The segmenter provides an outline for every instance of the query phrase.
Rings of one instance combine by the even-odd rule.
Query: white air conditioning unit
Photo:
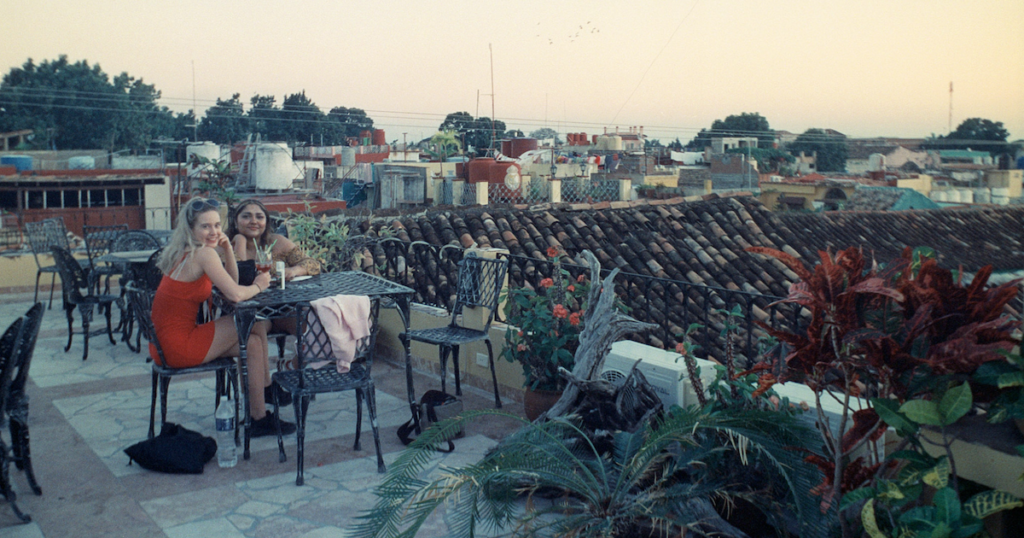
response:
[[[620,341],[613,344],[605,360],[602,377],[610,381],[619,381],[627,376],[637,361],[641,361],[637,368],[645,377],[660,397],[666,409],[674,405],[684,407],[699,403],[689,382],[685,363],[681,356],[673,351],[668,351],[631,341]],[[701,378],[706,387],[715,376],[715,371],[711,362],[698,359],[701,372]]]

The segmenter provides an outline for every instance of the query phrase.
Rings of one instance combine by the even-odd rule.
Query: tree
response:
[[[772,148],[735,148],[727,150],[726,153],[735,153],[748,155],[758,163],[758,168],[760,172],[778,173],[783,164],[795,162],[795,158],[789,153]]]
[[[481,154],[491,148],[494,141],[502,138],[506,127],[503,121],[496,120],[492,123],[491,119],[486,117],[474,118],[467,112],[449,113],[439,127],[438,131],[452,130],[456,131],[464,141],[466,149]]]
[[[231,144],[245,139],[251,131],[240,100],[240,94],[236,93],[228,100],[216,99],[216,105],[207,109],[199,127],[200,139],[212,141],[219,144]]]
[[[65,55],[61,55],[56,61],[44,61],[37,66],[30,58],[19,68],[12,68],[0,84],[0,131],[31,129],[36,133],[32,143],[41,148],[64,149],[105,148],[112,151],[123,148],[142,149],[155,137],[169,135],[159,130],[160,125],[171,125],[175,116],[165,107],[157,107],[156,101],[161,95],[154,87],[123,72],[111,81],[98,64],[90,65],[86,60],[70,63]]]
[[[538,140],[552,139],[555,145],[559,145],[562,143],[558,136],[558,132],[553,129],[544,127],[531,132],[529,136]]]
[[[847,155],[847,146],[845,136],[827,133],[824,129],[812,128],[799,135],[795,141],[790,144],[787,149],[792,154],[802,151],[807,155],[817,152],[816,165],[818,171],[845,171]]]
[[[276,97],[269,95],[255,94],[250,100],[250,107],[247,114],[252,132],[260,134],[263,140],[285,141],[287,133],[282,129],[280,109],[276,104]]]
[[[347,137],[358,137],[361,131],[373,129],[373,120],[367,116],[364,110],[356,108],[336,107],[331,109],[326,118],[329,124],[328,132],[330,132],[332,137],[332,144],[341,144]]]
[[[450,130],[445,130],[435,134],[427,141],[428,147],[425,151],[434,158],[443,162],[450,156],[457,154],[461,148],[456,131]]]
[[[774,131],[770,128],[768,120],[758,113],[750,113],[744,112],[739,115],[731,115],[722,120],[714,120],[710,130],[702,129],[694,139],[688,144],[689,149],[702,150],[711,144],[711,139],[729,137],[757,137],[759,147],[772,147],[775,139]]]
[[[667,147],[671,150],[677,151],[681,151],[683,150],[683,146],[679,138],[677,137],[673,142],[669,143]]]
[[[922,146],[929,149],[968,149],[980,151],[986,151],[993,155],[1008,153],[1012,154],[1018,146],[1005,143],[1010,133],[1004,128],[1003,123],[980,118],[970,118],[965,120],[952,132],[945,136],[937,136]]]

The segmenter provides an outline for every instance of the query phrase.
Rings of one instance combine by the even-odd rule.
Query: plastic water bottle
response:
[[[234,467],[237,463],[237,454],[235,442],[235,415],[233,407],[227,397],[222,395],[215,414],[215,418],[217,435],[217,449],[218,463],[221,468],[229,468]]]

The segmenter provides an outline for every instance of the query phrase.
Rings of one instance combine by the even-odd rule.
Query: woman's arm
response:
[[[271,282],[269,273],[258,273],[252,286],[242,286],[237,283],[237,264],[233,261],[234,256],[230,253],[231,261],[230,266],[234,266],[236,273],[235,277],[229,274],[217,253],[214,249],[207,247],[200,247],[194,254],[195,261],[212,282],[224,295],[227,299],[233,302],[243,301],[251,298],[267,288]]]
[[[222,254],[225,269],[235,282],[238,283],[238,272],[237,263],[235,259],[235,253],[231,242],[224,233],[221,232],[217,248]]]
[[[232,240],[236,261],[246,261],[249,259],[248,252],[248,247],[249,239],[241,234],[236,234]]]
[[[275,234],[277,241],[274,248],[275,259],[284,259],[287,266],[285,273],[286,281],[298,276],[311,275],[316,275],[320,273],[320,263],[316,260],[307,256],[295,243],[285,237]]]

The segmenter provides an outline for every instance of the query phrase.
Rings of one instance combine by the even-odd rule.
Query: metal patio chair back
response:
[[[40,260],[40,255],[48,255],[52,246],[60,246],[66,248],[67,244],[66,236],[60,244],[56,245],[51,244],[50,235],[47,228],[56,225],[55,221],[49,219],[41,221],[25,223],[25,236],[29,243],[37,268],[35,290],[33,302],[38,301],[39,281],[42,273],[51,273],[51,285],[49,305],[52,309],[53,292],[55,285],[55,279],[58,272],[56,264],[50,265],[44,265]]]
[[[105,290],[109,290],[110,276],[121,274],[123,268],[118,264],[110,264],[100,265],[95,259],[108,253],[112,244],[120,235],[128,230],[128,224],[111,225],[95,226],[87,225],[83,227],[83,232],[87,255],[91,265],[91,269],[97,277],[97,283],[99,278],[106,277]]]
[[[74,332],[73,328],[74,316],[74,309],[78,309],[82,317],[84,343],[83,360],[87,360],[90,331],[90,325],[94,310],[98,306],[104,310],[107,324],[107,334],[112,344],[116,345],[113,335],[113,330],[111,322],[111,311],[113,303],[118,300],[118,296],[94,293],[95,280],[91,276],[87,268],[81,266],[67,249],[55,246],[51,250],[62,279],[64,308],[68,324],[68,342],[65,348],[65,353],[71,348]]]
[[[228,393],[228,385],[234,390],[235,416],[237,426],[239,409],[237,364],[235,358],[223,357],[192,367],[178,368],[167,366],[163,348],[156,335],[156,331],[152,320],[152,305],[155,292],[139,287],[134,283],[127,283],[128,302],[139,325],[140,331],[155,349],[158,360],[151,361],[152,377],[151,407],[148,437],[153,438],[155,434],[155,413],[158,389],[160,394],[161,414],[161,430],[167,416],[167,396],[170,380],[173,376],[209,372],[215,372],[216,377],[214,410],[220,400],[220,396]],[[238,431],[236,428],[235,443],[239,441]]]
[[[382,456],[376,410],[375,388],[371,374],[377,333],[379,329],[376,322],[380,305],[379,299],[371,299],[369,316],[370,334],[356,343],[354,359],[348,372],[338,373],[336,352],[332,347],[330,336],[324,327],[314,307],[308,302],[298,304],[295,312],[298,329],[296,369],[275,372],[272,379],[292,395],[297,427],[297,468],[296,485],[304,485],[304,446],[306,421],[308,406],[314,395],[352,390],[356,397],[356,427],[354,450],[361,450],[360,437],[362,417],[362,405],[365,400],[373,434],[377,457],[378,472],[383,473],[386,469]],[[278,434],[279,457],[282,462],[287,460],[280,428]],[[280,425],[280,407],[275,400],[275,420]]]
[[[127,295],[128,284],[132,284],[141,289],[154,293],[159,286],[163,276],[162,272],[157,266],[157,262],[164,248],[160,248],[151,255],[145,264],[128,263],[120,282],[120,287],[122,291],[121,298],[124,305],[122,329],[123,329],[123,339],[133,352],[139,352],[141,348],[142,331],[135,332],[135,314],[130,305],[131,298]],[[131,340],[133,332],[135,333],[135,343],[133,347]]]
[[[0,421],[7,419],[6,407],[13,374],[15,367],[15,352],[23,338],[24,318],[20,316],[9,326],[0,338]],[[16,503],[17,497],[10,483],[9,465],[13,458],[10,447],[9,448],[0,436],[0,492],[8,502],[14,512],[21,521],[26,523],[31,521],[31,517],[21,511]]]
[[[456,395],[461,396],[459,365],[459,351],[461,345],[483,340],[488,350],[488,356],[495,396],[495,408],[501,408],[501,402],[496,378],[493,351],[489,335],[489,329],[498,307],[500,293],[505,281],[508,265],[508,259],[489,259],[476,256],[470,253],[459,262],[458,280],[456,284],[456,295],[450,322],[447,326],[443,327],[408,331],[400,335],[406,349],[407,357],[410,352],[409,340],[418,341],[439,346],[442,391],[446,392],[447,358],[451,353],[455,379]],[[464,316],[466,308],[482,307],[488,310],[481,329],[466,327],[460,321]]]
[[[28,419],[29,407],[29,398],[25,390],[32,359],[45,310],[42,302],[37,302],[23,315],[22,337],[15,349],[12,361],[13,373],[6,401],[6,409],[11,437],[13,461],[18,469],[24,471],[29,484],[35,495],[42,495],[42,490],[35,477],[31,459],[29,427]]]

